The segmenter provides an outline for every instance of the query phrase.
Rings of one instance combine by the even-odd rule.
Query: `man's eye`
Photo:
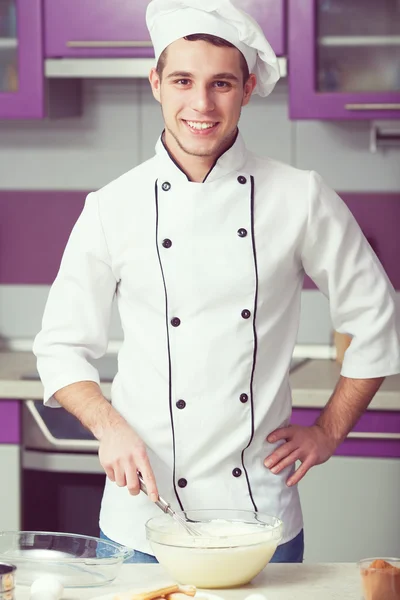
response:
[[[215,84],[215,86],[219,88],[223,88],[230,87],[230,84],[228,82],[222,81],[216,81]]]
[[[181,85],[185,86],[186,85],[190,82],[189,81],[188,79],[179,79],[181,80],[176,80],[175,83]]]

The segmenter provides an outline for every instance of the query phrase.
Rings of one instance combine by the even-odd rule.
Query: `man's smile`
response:
[[[219,122],[205,121],[190,121],[182,119],[183,123],[187,126],[189,130],[197,135],[207,135],[215,130],[219,124]]]

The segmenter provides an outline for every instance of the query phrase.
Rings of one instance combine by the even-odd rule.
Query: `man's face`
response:
[[[150,76],[154,96],[161,103],[167,136],[171,136],[183,152],[191,156],[215,158],[230,144],[236,134],[237,127],[242,107],[248,103],[256,83],[255,76],[251,75],[250,80],[244,84],[239,51],[235,48],[225,47],[218,47],[203,41],[189,41],[181,39],[168,46],[167,59],[161,80],[154,69]]]

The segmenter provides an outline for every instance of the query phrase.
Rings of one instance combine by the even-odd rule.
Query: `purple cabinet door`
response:
[[[5,400],[0,400],[0,444],[18,444],[20,441],[20,405],[19,401]]]
[[[400,4],[394,1],[380,2],[371,0],[289,0],[289,66],[290,118],[295,119],[334,119],[338,120],[353,119],[400,119]]]
[[[361,418],[347,439],[340,445],[335,454],[338,456],[346,456],[400,458],[400,411],[382,411],[368,410]],[[306,426],[312,425],[318,417],[321,411],[318,409],[312,409],[294,408],[291,423]]]
[[[0,4],[0,118],[21,118],[26,119],[44,117],[44,85],[42,39],[42,9],[41,0],[3,0]]]
[[[49,58],[64,57],[153,57],[154,54],[145,20],[146,8],[150,0],[88,0],[44,0],[45,44],[45,56]],[[259,21],[276,53],[282,56],[285,52],[285,14],[284,10],[285,0],[244,0],[243,7]]]
[[[45,57],[150,57],[154,56],[149,34],[146,27],[145,16],[148,0],[44,0],[45,44]]]

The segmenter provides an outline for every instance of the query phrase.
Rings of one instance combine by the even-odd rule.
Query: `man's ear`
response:
[[[153,95],[156,100],[160,103],[161,103],[161,79],[156,69],[152,68],[149,76],[149,80],[151,85]]]
[[[244,86],[244,94],[243,99],[242,106],[245,106],[249,103],[254,90],[257,84],[257,79],[255,74],[250,74],[250,76]]]

